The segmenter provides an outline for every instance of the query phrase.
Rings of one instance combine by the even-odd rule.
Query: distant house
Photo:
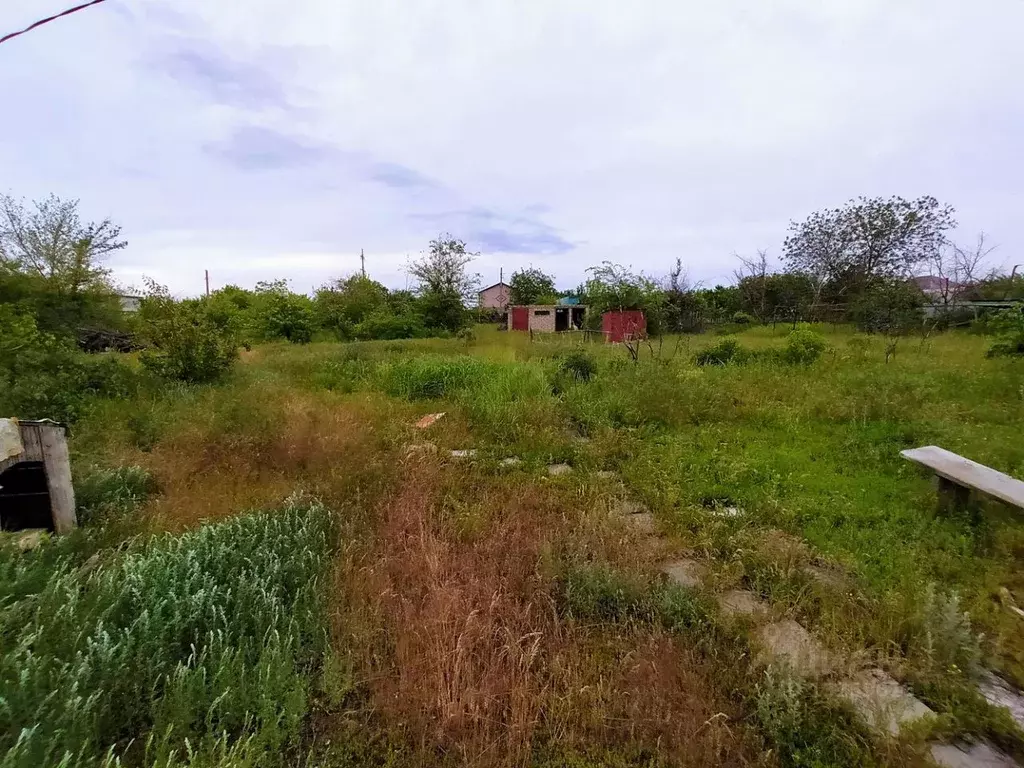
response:
[[[515,331],[556,332],[581,329],[586,307],[577,305],[571,306],[549,305],[530,305],[528,306],[513,306],[509,308],[508,329]]]
[[[132,313],[139,311],[141,301],[144,297],[143,296],[127,294],[118,294],[118,298],[123,312]]]
[[[960,289],[960,285],[952,282],[947,278],[935,276],[920,276],[911,279],[911,283],[917,286],[924,294],[930,298],[934,298],[944,296],[952,296],[958,293]]]
[[[479,307],[486,309],[504,309],[508,306],[510,293],[510,286],[503,282],[499,282],[480,291],[478,295]]]

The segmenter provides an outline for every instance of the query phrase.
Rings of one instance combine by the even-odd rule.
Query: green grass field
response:
[[[898,455],[905,448],[936,444],[1017,477],[1024,475],[1024,360],[986,358],[986,339],[965,333],[902,339],[888,362],[883,339],[823,325],[826,350],[812,363],[787,357],[788,327],[747,329],[735,337],[752,355],[741,364],[698,366],[694,359],[721,336],[670,337],[641,347],[635,363],[621,346],[477,329],[473,339],[261,346],[246,355],[222,385],[147,387],[129,401],[98,402],[72,432],[72,449],[83,528],[26,555],[6,548],[1,559],[0,768],[52,765],[270,766],[277,765],[925,765],[928,740],[983,737],[1024,758],[1024,733],[975,692],[974,681],[983,667],[1024,686],[1024,621],[1009,605],[1024,600],[1024,523],[1019,512],[985,501],[963,514],[939,514],[930,476]],[[939,716],[890,739],[873,733],[823,685],[801,682],[753,664],[749,626],[721,621],[709,592],[746,588],[770,602],[774,615],[795,618],[844,659],[867,659],[889,671]],[[683,551],[707,564],[706,590],[689,591],[666,582],[658,566]],[[641,534],[613,512],[626,500],[652,511],[657,536]],[[423,431],[412,426],[420,416],[443,411],[446,416]],[[547,466],[568,463],[573,472],[550,478]],[[476,450],[472,459],[451,459],[451,450]]]

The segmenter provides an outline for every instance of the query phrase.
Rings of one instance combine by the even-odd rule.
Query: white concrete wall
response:
[[[540,332],[554,332],[556,328],[555,321],[556,308],[553,306],[543,306],[539,307],[530,307],[530,330]],[[537,312],[548,312],[546,316]]]

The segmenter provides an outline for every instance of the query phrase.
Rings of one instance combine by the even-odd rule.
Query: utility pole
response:
[[[503,267],[501,267],[499,273],[499,283],[503,283]]]
[[[361,261],[361,271],[364,278],[366,277],[365,262],[365,258],[363,249],[361,249],[360,257]]]
[[[206,295],[207,299],[210,295],[209,278],[209,273],[208,269],[204,270],[205,274],[205,283]]]

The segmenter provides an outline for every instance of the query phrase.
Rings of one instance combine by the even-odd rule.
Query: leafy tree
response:
[[[509,303],[515,305],[549,304],[557,302],[557,293],[553,277],[536,268],[531,267],[514,272],[510,280]]]
[[[862,331],[882,333],[894,337],[904,334],[921,326],[923,317],[922,310],[925,295],[913,284],[901,279],[879,279],[872,282],[864,291],[860,293],[850,308],[849,317]]]
[[[945,233],[956,226],[955,210],[931,197],[922,197],[910,202],[900,197],[870,198],[860,197],[839,208],[816,212],[800,223],[792,222],[784,246],[784,258],[792,271],[803,272],[814,279],[818,299],[828,284],[836,295],[855,295],[869,288],[875,280],[907,277],[916,266],[925,262],[945,242]]]
[[[352,327],[363,321],[366,317],[387,305],[388,288],[360,273],[345,278],[341,278],[317,291],[314,301],[314,308],[317,321],[322,328],[336,332],[341,338],[350,337]]]
[[[0,195],[0,281],[7,285],[0,293],[16,293],[14,300],[33,313],[43,329],[70,335],[83,325],[120,325],[122,320],[119,302],[109,282],[109,271],[101,266],[102,257],[127,245],[120,237],[120,228],[107,219],[100,222],[83,223],[80,219],[77,200],[65,201],[53,195],[29,205],[8,195]]]
[[[469,273],[467,267],[479,254],[469,252],[464,241],[444,232],[429,243],[428,250],[421,257],[409,264],[409,271],[418,281],[417,290],[422,314],[428,327],[452,331],[456,331],[467,324],[469,315],[466,309],[467,302],[474,299],[479,282],[479,275]]]
[[[288,286],[287,280],[257,282],[254,294],[255,298],[252,310],[254,314],[253,320],[260,337],[268,340],[285,339],[294,343],[308,343],[312,338],[314,327],[312,303],[308,296],[293,293]]]
[[[665,294],[654,279],[632,272],[629,268],[607,261],[598,266],[587,269],[592,275],[585,285],[585,298],[589,309],[587,319],[592,326],[600,325],[600,315],[609,310],[641,310],[645,313],[648,333],[659,334],[665,325]]]

